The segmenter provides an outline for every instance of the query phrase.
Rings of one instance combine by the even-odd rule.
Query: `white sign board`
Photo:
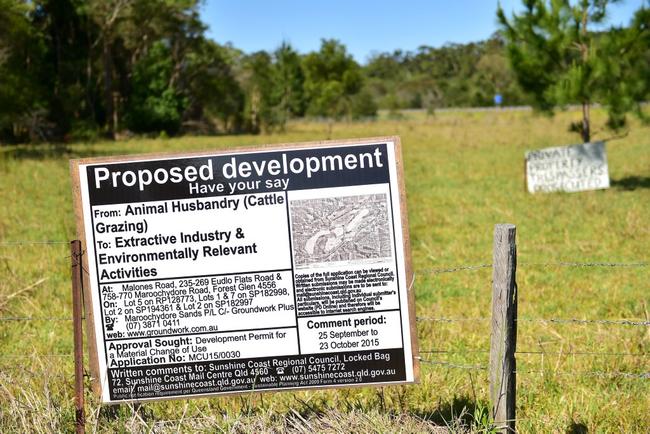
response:
[[[562,147],[554,147],[526,152],[526,176],[527,188],[530,193],[563,191],[564,192],[574,192],[610,188],[605,142],[596,142]]]
[[[87,278],[86,290],[93,368],[102,402],[109,403],[284,389],[416,382],[415,340],[408,238],[401,171],[399,137],[351,141],[293,145],[235,152],[74,160],[72,166],[79,235],[85,241]]]

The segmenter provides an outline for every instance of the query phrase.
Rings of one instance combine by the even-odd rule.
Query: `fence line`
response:
[[[462,265],[444,268],[440,268],[420,269],[415,271],[416,273],[421,274],[437,274],[450,273],[462,271],[476,270],[481,269],[488,268],[492,268],[492,264],[479,264],[475,265]]]
[[[0,354],[0,359],[24,359],[40,357],[47,358],[55,358],[62,357],[60,358],[71,357],[75,354],[71,353],[67,353],[45,354],[41,354],[35,353],[33,354]]]
[[[524,370],[516,369],[511,365],[502,370],[505,374],[540,375],[586,377],[621,378],[641,381],[650,379],[650,372],[597,371],[545,370]],[[487,371],[491,369],[488,365],[455,363],[427,358],[426,355],[447,354],[467,355],[472,354],[489,354],[490,350],[476,349],[457,350],[433,349],[419,351],[415,357],[424,365],[471,371]],[[650,320],[634,319],[592,319],[570,318],[517,318],[513,321],[526,322],[583,325],[633,326],[650,327]],[[649,263],[643,260],[634,262],[582,262],[566,261],[544,262],[518,262],[518,267],[540,267],[545,268],[556,267],[579,268],[639,268],[648,267]],[[558,356],[630,357],[646,358],[649,354],[641,353],[577,351],[562,351],[522,350],[513,353],[521,355]],[[493,264],[488,263],[480,264],[463,264],[445,267],[418,269],[413,276],[414,281],[416,274],[432,275],[489,269],[493,269]],[[15,368],[22,368],[16,360],[43,358],[64,360],[72,357],[74,353],[34,354],[0,354],[0,360],[7,360],[9,364],[13,363]],[[432,317],[416,317],[416,322],[431,322],[452,323],[493,321],[493,317],[468,317],[464,318]],[[51,246],[68,244],[68,241],[48,240],[17,240],[0,242],[0,247],[23,246]],[[42,317],[14,316],[0,317],[0,321],[72,321],[72,315],[68,317]],[[166,421],[156,421],[153,426],[168,423],[188,421],[192,418]],[[42,377],[42,374],[23,369],[21,374]],[[70,260],[71,256],[66,255],[62,259]],[[605,369],[615,367],[606,365]],[[83,272],[89,272],[82,267]],[[8,374],[6,378],[13,379]],[[498,266],[499,261],[494,259]]]
[[[516,354],[537,355],[563,355],[598,356],[617,357],[626,356],[644,358],[650,356],[650,354],[644,353],[633,353],[611,352],[601,352],[579,351],[550,351],[552,352],[544,351],[534,351],[525,350],[521,351],[516,351]]]
[[[567,262],[563,261],[557,262],[527,262],[519,262],[518,265],[525,266],[534,266],[549,267],[553,266],[566,267],[575,267],[579,268],[588,267],[607,267],[611,268],[618,267],[646,267],[650,264],[647,262],[575,262]]]
[[[648,267],[650,263],[642,261],[636,262],[571,262],[567,261],[547,262],[527,262],[524,261],[518,262],[518,266],[560,267],[573,267],[577,268],[594,267],[617,268]],[[447,273],[470,270],[475,270],[485,268],[491,268],[493,264],[477,264],[475,265],[462,265],[439,268],[421,269],[417,270],[418,273],[431,274]]]
[[[609,357],[618,356],[625,356],[643,358],[650,357],[650,354],[644,353],[607,352],[577,351],[558,351],[523,350],[515,352],[516,354],[535,355],[560,355],[569,356],[573,355],[588,356],[605,356]],[[420,350],[418,354],[455,354],[459,355],[468,354],[488,354],[490,350],[484,349],[470,349],[456,350],[434,349],[429,349],[425,350]],[[29,354],[0,354],[0,359],[16,359],[42,357],[46,358],[65,357],[70,357],[74,355],[73,353],[56,353],[52,354],[34,353]]]
[[[0,317],[0,321],[53,321],[51,322],[58,321],[73,321],[72,316],[68,317]]]
[[[522,350],[520,351],[516,351],[515,354],[533,355],[561,355],[598,356],[615,357],[626,356],[643,358],[650,357],[650,354],[644,353],[607,352],[575,351],[552,351],[530,350]],[[420,350],[419,354],[489,354],[490,350],[484,349],[453,350],[429,349],[431,350]]]
[[[167,424],[189,422],[196,421],[194,422],[203,421],[218,422],[219,420],[218,418],[205,416],[203,417],[191,417],[180,419],[171,419],[163,420],[151,421],[152,428],[158,425],[165,425]],[[147,422],[146,425],[150,425]]]
[[[518,369],[512,372],[519,374],[544,375],[588,377],[619,377],[633,379],[642,379],[640,380],[650,379],[650,372],[634,372],[612,371],[548,371],[522,370]],[[426,359],[416,356],[421,363],[428,365],[441,366],[452,369],[471,370],[488,370],[488,365],[466,365],[436,360]],[[44,377],[43,373],[26,370],[21,373],[31,377]],[[65,378],[70,375],[62,374],[55,376]],[[55,356],[72,356],[72,354],[61,355]],[[51,372],[46,375],[52,377]]]
[[[431,321],[432,322],[450,322],[448,323],[454,322],[477,321],[484,321],[491,320],[491,318],[485,317],[460,317],[456,318],[440,317],[425,317],[417,316],[416,319],[417,322]]]
[[[597,319],[558,318],[517,318],[516,321],[521,322],[564,323],[587,325],[586,324],[612,325],[635,326],[650,326],[650,321],[634,320],[619,320]]]
[[[607,267],[611,268],[618,267],[648,267],[650,263],[644,260],[635,262],[584,262],[566,261],[544,262],[533,262],[519,261],[517,266],[533,266],[550,267],[554,266],[567,267]],[[465,264],[446,266],[447,267],[419,269],[415,271],[418,273],[429,274],[437,274],[476,270],[480,269],[491,268],[493,264],[489,263],[481,264]],[[13,241],[0,241],[0,247],[5,246],[55,245],[69,244],[71,241],[50,240],[15,240]],[[70,259],[70,254],[64,257]]]
[[[584,325],[589,324],[610,325],[633,326],[650,326],[650,321],[638,320],[629,320],[625,319],[621,320],[605,319],[589,319],[567,318],[517,318],[516,321],[523,322],[560,323],[580,324]],[[487,321],[492,319],[487,317],[460,317],[456,318],[438,317],[427,317],[417,316],[415,322],[446,322],[444,323],[461,322]],[[0,317],[0,321],[72,321],[72,317]]]
[[[630,262],[573,262],[567,261],[545,262],[527,262],[523,261],[518,263],[518,267],[522,266],[541,267],[569,267],[580,268],[593,267],[616,268],[648,267],[650,263],[644,261]],[[483,264],[449,266],[438,268],[430,268],[414,270],[419,274],[437,274],[450,273],[462,271],[469,271],[489,268],[493,268],[491,263]]]
[[[423,359],[419,356],[419,361],[424,364],[437,365],[458,369],[473,370],[487,370],[487,365],[462,365],[448,362],[444,361],[440,361],[427,359]]]
[[[4,241],[0,242],[0,246],[13,246],[34,245],[56,245],[69,244],[69,241],[47,240],[20,240],[16,241]]]
[[[637,373],[614,371],[540,371],[516,370],[511,373],[524,374],[544,375],[549,374],[567,376],[584,376],[591,377],[595,376],[608,377],[619,377],[637,379],[650,379],[650,372],[641,372]],[[488,365],[464,365],[441,361],[425,359],[420,359],[421,363],[432,365],[438,365],[453,369],[470,370],[488,370]]]
[[[621,320],[607,319],[589,319],[567,318],[517,318],[516,321],[523,322],[560,323],[583,324],[617,325],[626,326],[650,326],[650,321],[638,320],[629,320],[625,319]],[[457,318],[435,317],[423,317],[419,316],[415,318],[417,322],[423,322],[427,321],[432,322],[445,322],[449,323],[454,322],[477,321],[488,321],[492,319],[488,317],[469,317],[465,318],[461,317]]]
[[[644,372],[634,373],[630,372],[610,371],[540,371],[517,370],[512,373],[521,374],[544,375],[550,374],[560,376],[589,377],[619,377],[635,379],[650,379],[650,372]]]

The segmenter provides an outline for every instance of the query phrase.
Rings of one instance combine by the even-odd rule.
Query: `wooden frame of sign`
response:
[[[190,153],[134,155],[70,160],[78,239],[83,241],[84,296],[93,390],[105,404],[250,392],[413,383],[419,381],[418,350],[408,224],[400,138],[395,136],[285,144]]]

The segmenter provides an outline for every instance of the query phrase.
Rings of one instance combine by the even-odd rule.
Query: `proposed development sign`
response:
[[[526,174],[527,188],[530,193],[559,191],[572,192],[610,188],[605,142],[595,142],[563,147],[554,147],[526,152]]]
[[[87,275],[84,285],[92,368],[96,389],[105,403],[148,400],[265,390],[415,382],[418,376],[417,354],[408,237],[398,137],[302,144],[215,153],[137,156],[73,160],[71,166],[79,237],[84,243]]]

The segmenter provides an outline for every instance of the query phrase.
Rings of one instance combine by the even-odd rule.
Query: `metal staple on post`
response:
[[[76,409],[75,414],[77,434],[85,433],[85,421],[83,375],[83,349],[82,314],[82,269],[81,260],[82,254],[81,243],[78,239],[71,241],[71,259],[73,311],[74,349],[75,379],[75,403]]]
[[[516,281],[516,227],[511,224],[496,224],[494,231],[493,259],[492,326],[490,352],[489,375],[489,383],[492,414],[498,432],[505,433],[515,432],[516,361],[515,357],[516,347],[517,290]]]

